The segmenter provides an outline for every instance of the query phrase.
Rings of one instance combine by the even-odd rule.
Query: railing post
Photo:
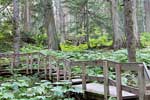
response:
[[[56,66],[57,74],[57,82],[60,81],[60,71],[58,62],[56,62]]]
[[[11,72],[13,75],[14,63],[14,55],[12,55],[11,58]]]
[[[49,66],[48,64],[49,72],[49,79],[52,80],[52,69],[51,60],[51,56],[48,57],[48,62]]]
[[[145,92],[146,88],[145,83],[144,68],[144,66],[140,64],[139,67],[138,74],[138,78],[139,92],[139,100],[145,100]]]
[[[32,75],[33,71],[32,69],[33,65],[33,56],[34,55],[30,54],[30,72]]]
[[[38,60],[37,64],[38,68],[38,75],[40,72],[40,53],[38,53]]]
[[[63,66],[64,74],[64,80],[67,80],[67,67],[66,69],[67,65],[67,63],[68,62],[64,61],[64,68]]]
[[[44,56],[44,65],[43,63],[44,67],[45,79],[47,79],[47,56]]]
[[[104,80],[104,100],[108,100],[109,92],[109,69],[107,63],[107,61],[104,61],[103,66]]]
[[[121,76],[121,65],[119,64],[117,64],[115,69],[116,71],[116,88],[117,96],[117,100],[123,100],[122,97],[122,89]]]
[[[86,65],[85,63],[82,67],[82,87],[83,91],[86,91]]]
[[[71,66],[71,62],[67,60],[66,62],[66,66],[68,71],[68,78],[71,83],[72,81],[72,77]]]
[[[26,74],[29,74],[29,63],[30,63],[29,59],[29,55],[27,53],[26,58],[27,56],[26,61],[26,66],[27,66],[26,70]]]

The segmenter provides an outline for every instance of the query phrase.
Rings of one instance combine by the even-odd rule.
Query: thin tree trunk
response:
[[[144,4],[145,14],[145,20],[146,28],[146,32],[150,32],[150,0],[144,0]]]
[[[125,24],[125,31],[127,35],[127,44],[128,54],[128,58],[129,62],[135,62],[136,60],[136,54],[137,38],[137,27],[136,23],[137,25],[136,16],[136,0],[124,0],[124,8]]]
[[[64,11],[62,10],[64,10],[61,3],[62,1],[63,0],[58,0],[58,7],[59,15],[59,19],[60,23],[59,21],[60,26],[59,30],[60,30],[61,39],[61,43],[64,43],[65,41],[65,37],[66,31],[65,24],[66,24]]]
[[[87,3],[85,4],[84,13],[84,18],[85,16],[84,21],[85,21],[84,24],[85,24],[84,28],[86,35],[86,40],[88,48],[92,48],[90,46],[89,37],[90,39],[89,34],[89,21],[88,8],[88,0],[84,3]]]
[[[14,52],[15,54],[19,54],[20,46],[20,35],[19,22],[19,1],[17,0],[13,0],[13,26],[14,40]],[[15,66],[18,66],[19,64],[19,59],[18,55],[15,59],[16,63],[15,62]]]
[[[119,17],[118,10],[118,0],[113,0],[109,1],[111,2],[111,12],[112,18],[113,32],[113,46],[116,51],[116,49],[120,49],[120,48],[125,46],[122,44],[125,44],[125,35],[121,29],[121,25],[120,22],[121,22]]]
[[[62,23],[61,28],[62,26],[61,31],[61,43],[65,43],[66,33],[66,21],[64,13],[61,17]]]
[[[32,1],[28,0],[25,0],[25,6],[24,19],[24,31],[26,32],[30,32],[31,24],[30,18],[31,20],[30,14],[31,16],[30,11],[30,2]]]
[[[54,50],[58,50],[59,48],[59,44],[57,35],[56,30],[55,21],[54,17],[53,8],[52,0],[46,0],[44,1],[45,7],[45,25],[48,37],[48,48]]]
[[[133,0],[133,16],[134,28],[134,32],[136,44],[136,47],[140,47],[140,33],[138,32],[138,28],[137,15],[137,7],[138,3],[137,0]]]

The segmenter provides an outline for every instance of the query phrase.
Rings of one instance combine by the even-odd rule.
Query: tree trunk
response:
[[[88,0],[85,2],[84,15],[84,28],[86,35],[86,40],[88,48],[91,48],[89,40],[90,40],[89,33],[89,21],[88,8]]]
[[[137,25],[136,14],[136,0],[124,0],[124,8],[125,24],[125,31],[127,35],[127,41],[128,57],[128,61],[131,62],[136,62],[136,47],[138,42],[137,35],[137,27],[136,23]]]
[[[61,22],[62,20],[61,27],[61,43],[65,43],[66,35],[66,21],[65,16],[62,12],[62,15],[60,16]]]
[[[13,27],[14,41],[14,52],[15,54],[19,54],[20,46],[20,35],[19,22],[19,1],[17,0],[13,0]],[[15,57],[15,66],[18,66],[19,64],[19,57],[17,57],[19,56]]]
[[[48,37],[48,48],[54,50],[58,50],[59,48],[58,37],[57,36],[55,22],[53,10],[53,7],[52,0],[46,0],[44,1],[45,7],[45,25]]]
[[[64,10],[61,3],[62,1],[63,0],[58,0],[58,7],[59,15],[59,19],[60,23],[59,21],[60,26],[59,30],[60,30],[61,39],[61,43],[64,43],[65,41],[66,28],[65,23],[66,23],[65,18]]]
[[[31,23],[30,18],[31,20],[30,14],[31,16],[30,11],[30,2],[32,1],[28,0],[25,0],[25,6],[24,19],[24,32],[30,32],[30,27],[31,29],[30,25],[31,27]]]
[[[112,0],[110,1],[111,5],[111,12],[112,18],[113,32],[113,46],[115,50],[118,49],[122,48],[120,47],[126,47],[122,44],[125,44],[125,35],[121,29],[121,25],[120,22],[121,22],[119,17],[118,10],[118,0]]]
[[[146,32],[150,32],[150,0],[144,0],[144,4],[145,14],[145,20],[146,28]]]

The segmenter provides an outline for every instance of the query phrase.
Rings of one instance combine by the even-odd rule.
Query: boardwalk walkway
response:
[[[118,100],[129,99],[131,100],[135,98],[139,98],[139,100],[149,100],[146,96],[150,94],[149,89],[150,91],[150,89],[149,85],[146,85],[146,80],[150,81],[150,75],[149,71],[147,67],[144,63],[120,63],[107,60],[103,60],[85,61],[74,61],[67,59],[59,59],[53,56],[43,54],[38,52],[33,52],[35,53],[17,54],[0,54],[0,60],[8,58],[7,59],[7,64],[5,65],[1,65],[0,66],[4,66],[8,69],[4,71],[4,69],[0,67],[0,75],[10,75],[17,71],[23,74],[29,74],[38,73],[40,76],[40,73],[44,73],[46,79],[51,79],[49,80],[56,81],[67,80],[71,82],[73,87],[82,89],[84,91],[93,94],[91,93],[102,95],[105,100],[108,100],[109,96],[118,98],[116,99]],[[122,71],[135,71],[138,75],[138,88],[131,87],[123,85],[122,84],[121,75]],[[103,76],[101,77],[95,76],[91,76],[87,75],[87,69],[90,69],[91,66],[97,66],[102,68],[103,70]],[[81,71],[81,75],[76,75],[81,77],[73,80],[74,76],[71,69],[77,66],[80,67],[82,72]],[[116,74],[116,80],[111,80],[109,77],[109,68],[113,68]],[[18,55],[21,59],[19,68],[15,66],[16,60],[15,60]],[[59,65],[63,63],[63,66]],[[10,65],[8,66],[6,66],[6,65]],[[94,82],[97,81],[96,83]]]

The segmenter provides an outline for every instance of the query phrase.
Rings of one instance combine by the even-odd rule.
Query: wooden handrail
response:
[[[86,67],[84,66],[91,66],[96,65],[96,66],[98,65],[103,67],[104,71],[104,92],[105,92],[104,94],[105,100],[108,100],[109,91],[108,80],[109,82],[108,77],[108,68],[111,67],[115,68],[116,72],[116,80],[117,96],[117,100],[121,100],[123,99],[122,96],[122,92],[121,75],[121,70],[129,70],[138,72],[138,81],[139,85],[138,85],[139,87],[138,92],[139,96],[139,100],[144,100],[146,87],[145,86],[145,77],[144,75],[145,69],[147,73],[146,76],[147,77],[149,77],[148,70],[146,69],[144,68],[148,68],[142,63],[120,63],[107,60],[96,60],[94,61],[70,61],[70,63],[72,67],[75,66],[81,66],[82,68],[82,81],[83,87],[82,87],[86,92],[86,79],[85,81]]]

